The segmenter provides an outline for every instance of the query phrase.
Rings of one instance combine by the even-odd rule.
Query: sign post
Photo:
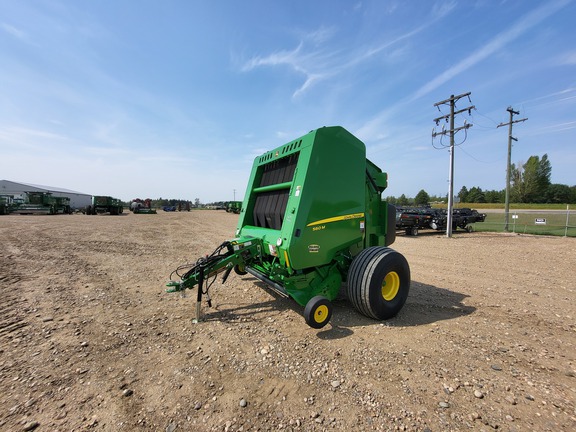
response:
[[[567,205],[567,207],[566,212],[567,210],[566,220],[565,233],[564,237],[568,237],[567,236],[569,221],[569,216],[570,212],[569,209],[569,205]]]

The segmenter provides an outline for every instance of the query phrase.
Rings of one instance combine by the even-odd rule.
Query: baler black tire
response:
[[[304,314],[303,314],[306,322],[311,328],[319,329],[325,326],[330,321],[333,310],[332,304],[326,297],[318,295],[308,301],[305,307]]]
[[[234,272],[238,275],[243,276],[247,274],[247,271],[244,270],[244,266],[241,267],[240,265],[235,265],[234,268]]]
[[[354,258],[348,272],[347,291],[349,300],[359,312],[368,317],[380,320],[392,318],[402,309],[408,297],[410,286],[410,269],[408,263],[403,255],[387,247],[376,246],[364,249]]]

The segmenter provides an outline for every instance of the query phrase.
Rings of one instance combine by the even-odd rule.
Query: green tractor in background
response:
[[[14,197],[11,195],[0,195],[0,215],[7,215],[9,214],[17,208],[17,206],[14,201]]]
[[[19,205],[16,211],[21,215],[30,214],[38,214],[53,215],[58,213],[58,206],[56,198],[49,192],[38,192],[34,191],[25,193],[26,197],[25,202]]]
[[[226,210],[228,213],[232,213],[239,214],[241,210],[242,206],[242,201],[229,201],[227,205]]]
[[[111,215],[119,215],[123,213],[123,205],[121,200],[110,196],[92,196],[92,204],[86,208],[86,215],[94,215],[108,213]]]

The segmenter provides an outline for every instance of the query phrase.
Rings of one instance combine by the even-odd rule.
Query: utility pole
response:
[[[472,105],[466,108],[456,111],[455,108],[456,102],[463,97],[467,97],[470,102],[470,92],[456,96],[452,95],[447,99],[436,103],[433,105],[440,110],[439,106],[447,103],[450,107],[450,114],[445,115],[435,118],[433,121],[438,125],[441,120],[449,121],[450,129],[445,131],[444,127],[441,132],[432,132],[432,139],[439,135],[450,135],[450,141],[449,149],[450,157],[449,182],[447,218],[446,236],[451,238],[452,234],[453,206],[453,199],[454,193],[453,189],[454,169],[454,136],[458,131],[467,129],[472,126],[472,124],[464,122],[464,126],[455,128],[455,123],[454,116],[466,111],[470,114],[472,109],[476,107]]]
[[[500,123],[497,128],[508,125],[509,126],[508,139],[507,163],[506,176],[505,208],[505,218],[504,231],[509,232],[509,211],[510,189],[511,163],[511,158],[512,140],[519,141],[514,137],[512,135],[512,125],[515,123],[523,122],[527,120],[527,118],[517,120],[513,120],[513,115],[519,115],[519,112],[512,109],[512,107],[508,107],[507,110],[509,114],[510,119],[508,123]]]

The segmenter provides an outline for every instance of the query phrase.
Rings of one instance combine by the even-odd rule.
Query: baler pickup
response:
[[[197,287],[197,318],[200,318],[200,303],[203,294],[208,294],[208,281],[220,272],[225,272],[224,282],[233,269],[239,274],[249,273],[304,307],[304,318],[311,327],[320,328],[328,323],[332,314],[332,301],[337,297],[344,282],[349,300],[362,314],[375,319],[387,319],[397,314],[405,303],[410,288],[410,269],[404,257],[388,247],[395,239],[395,209],[380,198],[387,185],[387,174],[366,158],[365,145],[341,126],[320,128],[256,158],[251,172],[234,239],[223,243],[212,254],[200,259],[193,266],[184,266],[172,272],[181,280],[168,282],[169,293]]]

